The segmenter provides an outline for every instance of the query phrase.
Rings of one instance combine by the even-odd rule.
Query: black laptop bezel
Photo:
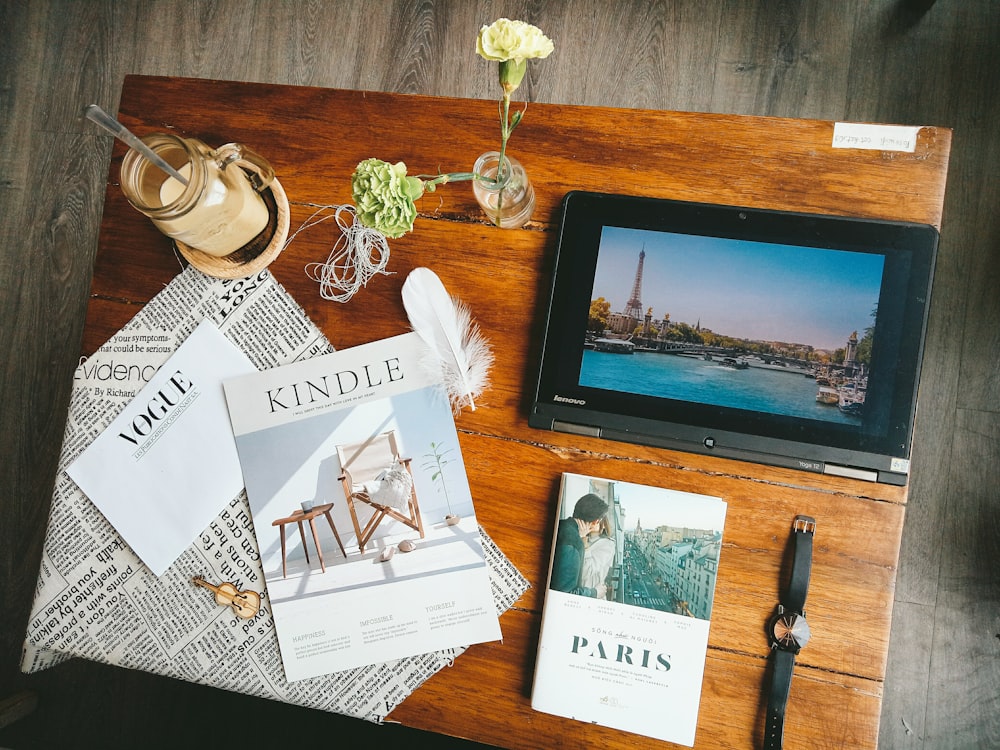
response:
[[[529,423],[533,427],[602,437],[899,484],[906,483],[931,285],[938,242],[936,228],[922,224],[789,212],[580,191],[572,191],[564,197],[541,361]],[[868,397],[876,416],[861,430],[830,422],[581,386],[578,377],[602,231],[605,226],[745,240],[780,245],[877,253],[885,258],[872,361],[872,380],[883,385],[876,399]]]

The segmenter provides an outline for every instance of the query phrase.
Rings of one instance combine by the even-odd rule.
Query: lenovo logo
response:
[[[566,403],[578,405],[585,405],[586,401],[582,399],[569,398],[556,395],[553,397],[553,401],[556,402]]]

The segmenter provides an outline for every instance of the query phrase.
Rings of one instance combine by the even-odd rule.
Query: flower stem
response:
[[[505,86],[501,105],[502,109],[501,114],[501,144],[499,160],[496,177],[497,181],[503,180],[506,163],[506,147],[512,130],[509,119],[510,97],[510,93]],[[496,226],[502,226],[503,188],[497,192],[497,211]]]
[[[489,186],[493,186],[499,183],[498,178],[490,178],[475,172],[462,172],[460,173],[446,173],[434,175],[417,175],[415,176],[423,182],[423,189],[427,192],[434,192],[437,186],[451,182],[468,181],[475,181],[483,183]]]
[[[498,177],[502,177],[501,173],[504,163],[507,143],[511,134],[511,130],[509,119],[510,95],[505,90],[501,104],[502,108],[501,115],[501,134],[500,165],[498,168]]]

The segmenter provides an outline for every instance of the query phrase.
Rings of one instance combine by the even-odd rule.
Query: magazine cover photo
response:
[[[441,387],[418,368],[420,351],[416,334],[407,334],[227,382],[227,396],[285,670],[290,680],[499,638],[499,629],[482,542],[450,405]]]
[[[438,396],[431,390],[420,390],[307,418],[237,439],[242,456],[248,457],[244,471],[251,499],[264,570],[268,578],[288,581],[292,591],[307,585],[332,590],[350,583],[343,572],[322,579],[325,570],[364,560],[378,562],[393,549],[390,565],[373,566],[380,577],[391,578],[401,563],[395,556],[410,544],[427,567],[447,561],[426,552],[456,541],[467,531],[478,537],[475,515],[455,431],[448,412],[441,417],[428,408]],[[272,595],[280,595],[284,587],[277,580]]]

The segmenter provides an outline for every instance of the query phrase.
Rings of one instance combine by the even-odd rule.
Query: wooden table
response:
[[[786,725],[786,747],[875,747],[907,489],[531,429],[526,419],[538,357],[553,255],[558,203],[569,189],[597,190],[759,207],[940,223],[951,133],[943,128],[923,127],[914,153],[831,148],[832,122],[531,104],[509,147],[531,176],[539,200],[532,222],[523,230],[500,230],[485,222],[466,182],[447,185],[421,199],[415,232],[391,243],[390,276],[378,276],[347,305],[325,301],[303,271],[305,263],[325,260],[335,237],[329,224],[303,231],[270,268],[339,349],[404,332],[408,328],[399,292],[409,270],[426,264],[437,272],[449,290],[468,303],[497,354],[491,387],[475,411],[456,418],[480,523],[534,585],[502,619],[503,642],[475,646],[400,705],[389,717],[408,725],[509,747],[641,747],[653,741],[531,711],[529,699],[559,475],[571,471],[719,496],[729,502],[697,733],[698,748],[759,746],[762,730],[768,650],[764,624],[774,607],[790,562],[786,543],[794,514],[815,516],[818,527],[808,610],[813,637],[797,661]],[[369,157],[406,162],[411,174],[469,170],[477,155],[498,145],[497,102],[179,79],[128,77],[120,105],[121,119],[138,134],[165,130],[198,137],[214,146],[233,140],[249,145],[272,162],[290,200],[293,233],[319,204],[350,203],[350,177],[357,162]],[[84,341],[88,355],[118,329],[180,269],[167,240],[125,202],[116,183],[123,147],[115,145]]]

